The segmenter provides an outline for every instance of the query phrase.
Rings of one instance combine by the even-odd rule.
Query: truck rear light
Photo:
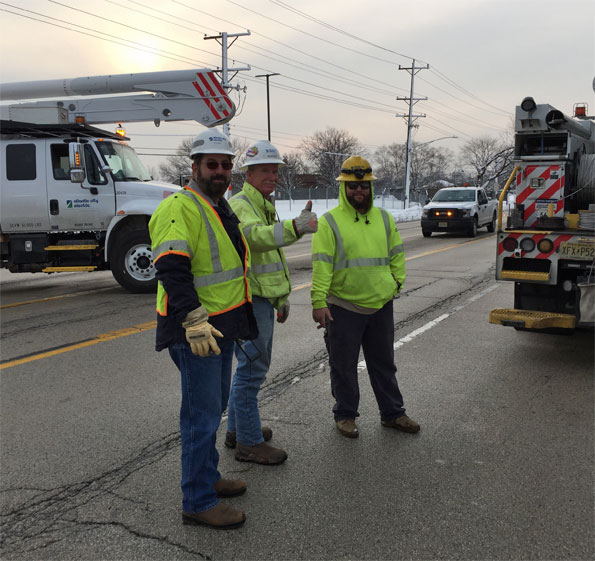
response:
[[[536,245],[534,240],[529,237],[525,237],[520,243],[520,249],[527,253],[532,252],[535,248]]]
[[[542,253],[546,253],[544,254],[551,253],[553,250],[554,245],[553,243],[550,239],[545,238],[541,240],[540,240],[537,245],[537,249]]]
[[[511,237],[507,237],[507,238],[503,240],[502,245],[505,250],[509,252],[513,252],[518,246],[517,240],[515,238]]]

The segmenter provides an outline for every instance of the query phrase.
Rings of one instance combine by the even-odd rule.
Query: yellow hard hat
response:
[[[369,162],[360,156],[354,155],[345,160],[342,165],[341,174],[335,179],[338,181],[359,181],[363,180],[366,181],[375,180],[376,178],[372,173],[372,169]]]

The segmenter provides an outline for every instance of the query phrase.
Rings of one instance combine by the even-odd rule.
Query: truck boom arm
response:
[[[193,69],[195,70],[96,76],[70,79],[49,80],[3,84],[0,90],[2,101],[49,97],[100,95],[129,92],[154,92],[151,94],[80,99],[64,101],[54,100],[9,105],[7,109],[9,119],[27,121],[26,117],[28,110],[51,108],[67,113],[68,122],[75,123],[77,117],[82,116],[87,124],[99,124],[103,123],[153,121],[158,125],[160,121],[195,120],[208,128],[228,122],[235,115],[235,106],[224,90],[214,72],[208,69]]]

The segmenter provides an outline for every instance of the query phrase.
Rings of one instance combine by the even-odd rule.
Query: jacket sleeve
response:
[[[183,321],[188,313],[198,307],[200,303],[194,284],[194,279],[191,267],[191,262],[197,248],[198,239],[191,239],[190,231],[197,232],[196,221],[202,221],[202,217],[193,209],[185,207],[184,203],[180,201],[170,201],[166,199],[152,216],[149,227],[152,243],[153,259],[156,270],[156,277],[166,291],[168,300],[168,308],[175,311],[175,320]],[[188,226],[193,222],[193,228]]]
[[[399,232],[393,217],[389,214],[390,226],[389,253],[391,274],[392,273],[399,286],[399,291],[404,282],[406,277],[405,256],[402,240]]]
[[[334,235],[327,221],[323,215],[318,223],[318,231],[312,235],[312,282],[311,295],[312,305],[314,309],[318,309],[327,307],[327,298],[333,277],[334,267],[335,246],[336,244]]]
[[[250,203],[242,199],[231,199],[229,202],[234,212],[240,221],[240,228],[252,251],[262,252],[281,248],[292,244],[300,238],[293,227],[293,221],[289,219],[273,224],[266,224],[264,219],[257,214]]]

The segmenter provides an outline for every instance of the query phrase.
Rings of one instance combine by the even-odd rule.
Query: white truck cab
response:
[[[167,94],[104,98],[69,104],[62,102],[36,102],[3,107],[0,126],[0,266],[12,272],[47,272],[111,270],[118,283],[131,292],[150,292],[156,289],[155,269],[153,265],[148,221],[162,199],[181,189],[175,185],[153,181],[135,151],[125,142],[128,138],[90,126],[88,122],[122,122],[165,119],[170,120],[194,118],[206,126],[227,122],[235,112],[234,106],[210,71],[198,70],[101,77],[79,78],[68,81],[42,81],[3,86],[1,95],[24,96],[39,91],[45,96],[62,88],[78,95],[130,89],[157,91],[162,88]],[[167,74],[174,79],[173,84],[156,83]],[[17,120],[24,117],[36,122]]]

